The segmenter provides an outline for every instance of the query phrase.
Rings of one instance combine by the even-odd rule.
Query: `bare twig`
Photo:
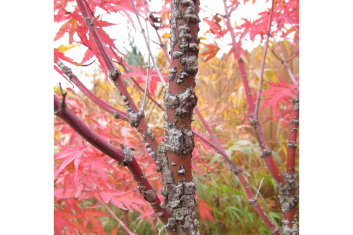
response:
[[[104,207],[112,216],[123,228],[126,232],[127,234],[132,235],[137,235],[134,233],[130,231],[132,230],[129,230],[129,229],[122,220],[119,219],[116,215],[109,207],[106,203],[103,202],[101,198],[98,198],[100,202]]]
[[[241,169],[233,163],[233,162],[227,154],[214,133],[209,126],[197,108],[195,108],[195,112],[198,116],[201,122],[211,137],[214,143],[211,142],[204,138],[194,131],[194,134],[197,136],[204,142],[216,150],[225,160],[232,171],[238,178],[239,179],[242,186],[250,202],[254,201],[254,196],[252,191],[250,188],[249,184],[242,173]],[[256,211],[259,216],[264,222],[268,228],[269,228],[273,231],[276,231],[276,226],[271,222],[261,206],[257,203],[251,203],[254,207]],[[276,234],[277,232],[273,233]]]
[[[168,53],[167,54],[167,49],[165,43],[163,43],[157,29],[155,28],[154,28],[158,38],[159,42],[160,45],[166,57],[170,64],[171,60],[171,59]]]
[[[154,67],[159,77],[162,84],[163,84],[164,88],[168,87],[167,86],[166,82],[165,82],[163,77],[157,64],[152,54],[150,47],[149,42],[146,36],[140,20],[139,17],[134,1],[135,0],[131,0],[132,5],[134,10],[135,15],[138,21],[139,26],[145,42],[148,50],[148,52],[150,56]]]
[[[149,81],[149,79],[150,75],[149,77],[150,68],[150,64],[148,61],[148,66],[146,67],[147,71],[145,79],[146,81],[145,88],[143,94],[143,98],[141,106],[141,110],[144,111],[145,107],[146,100],[146,96],[148,91]]]
[[[234,55],[239,65],[239,68],[248,104],[250,113],[253,114],[255,110],[255,105],[252,97],[248,80],[245,68],[244,61],[241,57],[240,51],[235,40],[235,36],[233,28],[231,24],[230,15],[226,4],[226,0],[223,0],[226,22],[227,27],[229,30],[232,42],[232,46],[234,51]],[[282,175],[273,159],[271,150],[269,148],[265,140],[261,124],[259,121],[252,119],[251,124],[254,128],[256,137],[259,143],[262,152],[262,156],[271,174],[278,183],[283,184],[284,180]]]
[[[145,80],[146,81],[144,93],[143,98],[141,110],[144,111],[146,99],[146,96],[149,84],[149,80],[150,64],[151,54],[149,54],[148,57],[148,65],[146,69],[147,69],[146,77]],[[147,20],[146,21],[146,30],[147,34],[148,44],[149,46],[149,33],[148,29]]]
[[[282,62],[284,65],[291,80],[294,84],[297,84],[298,82],[291,70],[286,59],[285,59],[281,46],[277,43],[275,41],[276,47],[277,49]]]
[[[255,196],[255,200],[257,200],[261,187],[263,182],[264,178],[262,178],[258,188]]]
[[[264,48],[264,52],[261,65],[260,80],[258,89],[257,98],[255,106],[255,110],[253,114],[253,117],[255,121],[258,121],[258,115],[261,97],[262,92],[263,80],[264,71],[266,59],[267,52],[269,40],[271,33],[272,15],[273,14],[274,2],[276,0],[272,0],[272,3],[270,13],[268,26],[267,35]]]
[[[88,89],[82,84],[75,74],[73,74],[72,70],[61,62],[59,59],[54,59],[55,63],[62,72],[68,77],[71,82],[79,88],[82,93],[83,93],[92,101],[97,105],[107,112],[111,114],[116,118],[126,121],[128,121],[128,118],[125,112],[123,112],[106,103],[97,97]]]

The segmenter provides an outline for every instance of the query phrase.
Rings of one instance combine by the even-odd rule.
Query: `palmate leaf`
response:
[[[268,86],[269,86],[263,93],[264,97],[265,97],[260,109],[263,110],[269,107],[271,107],[273,111],[273,117],[274,117],[276,121],[280,115],[281,116],[280,104],[282,104],[289,105],[294,97],[298,95],[298,84],[292,84],[288,85],[283,79],[279,78],[279,82],[268,82]]]
[[[56,170],[54,172],[54,177],[56,177],[63,171],[65,167],[75,160],[77,158],[81,156],[83,150],[69,149],[67,149],[61,152],[57,155],[56,156],[55,160],[60,160],[61,162],[59,167],[54,169]]]
[[[216,42],[213,44],[203,44],[205,48],[205,50],[201,52],[200,53],[200,57],[203,58],[204,58],[204,62],[206,62],[216,56],[217,53],[220,49],[217,43]]]

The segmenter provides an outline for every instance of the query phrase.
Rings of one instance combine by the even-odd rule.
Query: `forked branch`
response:
[[[103,58],[105,65],[108,69],[109,77],[118,88],[121,96],[125,104],[127,111],[127,115],[129,119],[130,124],[137,129],[143,138],[145,142],[146,149],[153,160],[156,161],[157,154],[158,148],[158,144],[153,134],[151,129],[148,127],[143,110],[139,110],[136,105],[120,78],[120,72],[115,67],[100,36],[94,23],[93,17],[86,1],[84,0],[76,0],[81,13],[98,49],[100,54]]]
[[[126,121],[128,121],[129,120],[125,112],[123,112],[106,103],[93,94],[90,90],[86,88],[72,71],[69,67],[62,63],[59,59],[55,58],[54,61],[60,71],[64,73],[74,85],[76,85],[79,90],[97,105],[107,112],[111,114],[116,118]]]
[[[108,156],[116,160],[119,164],[127,167],[132,174],[139,188],[140,193],[148,203],[149,203],[153,210],[163,223],[167,223],[168,217],[168,212],[165,208],[161,207],[161,201],[156,193],[155,193],[146,177],[142,171],[138,163],[133,155],[133,152],[131,148],[119,149],[108,143],[104,139],[94,132],[79,119],[67,106],[64,101],[60,101],[60,99],[54,94],[54,110],[56,115],[62,119],[78,133],[82,137],[96,148]]]
[[[260,148],[262,152],[261,156],[264,160],[271,174],[274,178],[279,184],[283,184],[284,180],[282,175],[273,159],[272,153],[265,140],[261,124],[259,121],[253,118],[255,111],[255,104],[251,92],[246,72],[244,61],[241,57],[240,51],[235,40],[235,36],[233,28],[231,24],[230,16],[228,12],[228,9],[226,4],[226,0],[223,0],[224,10],[225,10],[226,24],[230,34],[232,42],[232,46],[234,53],[235,58],[239,65],[240,74],[241,74],[243,84],[250,112],[252,117],[250,122],[254,129],[257,140],[259,142]]]

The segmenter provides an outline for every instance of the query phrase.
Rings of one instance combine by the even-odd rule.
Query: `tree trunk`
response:
[[[197,103],[197,98],[193,90],[195,86],[195,76],[198,70],[198,65],[197,61],[199,40],[197,36],[199,20],[198,16],[199,6],[199,1],[185,0],[172,0],[171,7],[171,49],[170,53],[172,58],[168,76],[169,81],[167,90],[164,97],[165,109],[165,137],[159,148],[158,160],[159,168],[162,172],[164,188],[162,192],[165,198],[165,205],[169,212],[169,218],[166,227],[169,234],[181,234],[194,235],[199,234],[198,229],[198,221],[196,220],[195,209],[196,204],[195,193],[196,188],[192,178],[191,159],[194,146],[194,137],[191,127],[193,109]]]

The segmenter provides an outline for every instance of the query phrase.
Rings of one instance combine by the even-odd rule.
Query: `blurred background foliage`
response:
[[[131,231],[137,234],[158,234],[162,227],[150,207],[138,192],[136,184],[127,170],[91,146],[59,118],[55,118],[55,141],[54,172],[55,234],[126,234],[119,222],[123,221]],[[203,33],[198,33],[201,39],[198,71],[195,91],[198,97],[198,108],[234,163],[241,168],[252,190],[255,194],[263,178],[263,183],[259,191],[258,201],[273,223],[279,227],[282,215],[278,199],[278,185],[269,173],[264,162],[260,157],[259,147],[252,128],[249,124],[249,113],[238,65],[226,40],[229,35],[222,15],[204,5],[200,13]],[[259,118],[263,126],[263,132],[281,171],[285,168],[287,151],[289,114],[292,107],[291,101],[299,84],[293,84],[281,55],[285,58],[292,73],[297,79],[299,72],[299,53],[298,48],[299,26],[298,1],[275,0],[274,19],[266,62]],[[196,137],[193,155],[193,176],[197,186],[198,207],[196,212],[200,222],[200,234],[271,234],[250,203],[239,181],[229,169],[222,156]],[[58,56],[72,67],[74,72],[96,96],[120,110],[125,110],[124,103],[115,87],[106,77],[99,64],[99,53],[92,47],[86,48],[93,41],[90,36],[84,44],[81,35],[89,35],[88,30],[79,16],[74,2],[57,0],[55,4],[55,22],[63,22],[54,39],[64,43],[55,49]],[[127,123],[114,118],[95,105],[73,86],[67,86],[67,104],[79,118],[94,131],[112,144],[119,147],[121,143],[135,148],[135,156],[153,187],[159,193],[162,188],[160,174],[156,173],[154,165],[144,147],[144,143],[138,132]],[[263,49],[263,40],[267,30],[268,9],[257,13],[248,19],[231,19],[241,51],[241,56],[245,64],[250,87],[254,98],[259,84]],[[130,35],[119,35],[120,31],[112,31],[103,35],[105,42],[111,48],[115,48],[115,41],[108,36],[117,35],[125,50],[123,54],[115,50],[124,62],[125,68],[120,65],[116,57],[114,62],[122,74],[122,79],[138,107],[142,106],[143,93],[140,88],[144,89],[146,82],[147,56],[142,53],[136,45],[137,38]],[[145,108],[145,116],[157,140],[161,141],[163,137],[164,111],[147,98]],[[114,5],[107,1],[89,1],[94,12],[102,10],[106,13],[117,12],[126,17],[127,25],[136,27],[137,23],[132,20],[130,1],[122,1]],[[162,43],[169,47],[169,14],[170,0],[165,0],[161,5],[157,14],[160,18],[161,27],[159,31]],[[164,89],[153,67],[149,73],[150,77],[148,91],[162,106]],[[261,1],[232,1],[227,1],[229,9],[235,10],[236,15],[244,10],[256,10],[256,4]],[[162,49],[153,54],[165,79],[168,71],[169,63]],[[195,114],[192,129],[206,138],[210,138]],[[101,29],[113,25],[102,17],[96,17],[95,22],[101,25]],[[149,15],[149,11],[140,1],[137,6],[141,14]],[[82,52],[82,64],[76,62],[75,50]],[[244,50],[245,44],[260,45],[252,50]],[[55,92],[60,97],[60,89],[56,85]],[[262,1],[265,7],[270,1]],[[160,44],[151,40],[151,45]],[[129,28],[119,22],[122,27]],[[62,35],[68,36],[66,41]],[[150,7],[153,1],[148,1]]]
[[[241,168],[255,193],[263,177],[264,179],[259,196],[259,202],[264,208],[270,218],[276,225],[280,225],[281,214],[280,207],[277,197],[277,185],[259,156],[259,148],[251,127],[247,121],[247,105],[240,75],[236,64],[230,56],[224,55],[219,58],[215,57],[206,62],[200,58],[197,79],[196,93],[198,97],[198,107],[201,112],[225,148],[227,153],[237,165]],[[196,138],[196,147],[194,151],[194,178],[197,185],[197,192],[203,208],[199,208],[198,215],[201,219],[200,230],[202,234],[271,234],[268,229],[257,215],[238,180],[228,168],[222,156]],[[68,100],[77,103],[77,109],[73,108],[76,113],[90,126],[107,136],[112,143],[121,141],[128,145],[135,147],[137,156],[142,162],[142,168],[151,178],[153,185],[157,188],[161,189],[157,173],[151,172],[152,164],[143,148],[143,142],[137,131],[119,120],[114,120],[84,96],[68,88]],[[268,106],[260,112],[260,119],[264,126],[264,132],[274,154],[275,160],[283,167],[285,162],[288,129],[283,124],[288,123],[288,110],[292,107],[288,104],[279,100],[277,114],[281,118],[275,119],[272,106]],[[110,203],[109,205],[119,218],[127,223],[130,229],[138,234],[155,234],[162,224],[155,219],[149,221],[136,210],[125,211]],[[94,78],[92,91],[100,98],[108,102],[117,109],[124,110],[123,102],[119,96],[116,88],[102,77],[102,71],[97,70],[96,74],[88,74]],[[273,53],[269,52],[266,61],[264,91],[271,88],[270,82],[278,83],[281,79],[289,84],[290,80],[284,67]],[[263,52],[263,47],[259,46],[246,55],[245,59],[251,88],[256,89],[259,81],[259,70]],[[155,135],[161,140],[163,133],[163,112],[151,101],[147,100],[145,113]],[[126,55],[126,62],[130,65],[142,68],[146,63],[138,50],[131,40],[131,50]],[[125,234],[113,217],[101,217],[100,221],[104,230],[108,234]],[[61,152],[63,147],[67,148],[68,144],[63,140],[68,134],[64,135],[63,124],[60,119],[56,119],[55,132],[56,152]],[[134,100],[141,102],[143,94],[130,79],[126,77],[124,81]],[[207,134],[198,118],[194,115],[193,129],[209,139]],[[89,198],[77,202],[80,207],[87,208],[97,203],[97,199]],[[296,47],[287,42],[279,42],[287,56],[291,55]],[[157,60],[163,73],[167,72],[166,60],[163,53],[158,53]],[[163,87],[158,83],[156,95],[156,100],[163,105]],[[294,58],[289,64],[294,74],[298,74],[298,59]],[[122,166],[112,166],[120,171],[125,181],[128,173]],[[56,188],[62,187],[60,180],[56,179]],[[141,202],[145,211],[149,210],[147,205]],[[124,191],[121,187],[115,185],[115,190]],[[121,178],[114,174],[115,182]],[[128,187],[134,188],[134,183],[130,182]],[[61,161],[56,161],[56,167],[60,166]],[[60,205],[60,200],[56,200],[56,204]],[[134,192],[134,196],[139,197],[138,193]],[[103,124],[97,120],[105,120]],[[76,135],[72,131],[68,135]],[[265,96],[263,102],[269,98]],[[71,172],[75,164],[72,163]],[[108,212],[102,207],[102,211]]]

